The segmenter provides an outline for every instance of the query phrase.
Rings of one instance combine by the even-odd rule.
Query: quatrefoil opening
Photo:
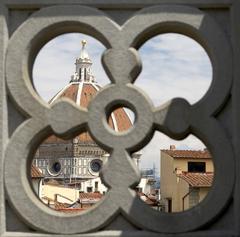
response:
[[[93,136],[101,145],[107,149],[123,149],[132,150],[136,149],[138,145],[145,139],[150,139],[146,135],[151,133],[152,129],[153,121],[153,115],[151,102],[146,99],[142,94],[131,85],[130,84],[126,86],[113,85],[106,87],[96,95],[95,99],[90,102],[89,109],[89,115],[88,124],[90,132]],[[136,121],[131,129],[123,133],[115,133],[109,128],[105,118],[106,118],[106,113],[109,114],[111,107],[117,105],[121,105],[121,104],[131,108],[135,112],[136,116]],[[102,134],[106,134],[103,137]]]
[[[211,61],[205,49],[195,40],[182,34],[170,33],[164,33],[155,36],[148,40],[138,50],[142,60],[143,68],[141,73],[133,84],[145,91],[151,99],[156,107],[162,105],[175,98],[180,97],[186,99],[191,104],[198,103],[204,96],[208,90],[212,82],[212,75],[213,70]]]
[[[136,157],[140,154],[139,163],[139,170],[141,173],[141,181],[133,188],[136,192],[140,200],[147,206],[152,208],[157,211],[164,213],[176,213],[186,211],[201,204],[211,190],[214,180],[214,160],[208,148],[196,136],[190,135],[186,138],[182,140],[175,140],[159,132],[155,132],[153,137],[149,143],[137,153],[133,153],[131,157]]]
[[[110,154],[99,147],[87,131],[84,131],[76,136],[66,139],[62,136],[51,135],[45,138],[39,145],[35,151],[34,156],[30,159],[28,167],[28,173],[29,181],[35,194],[40,201],[48,207],[57,212],[62,213],[67,215],[72,214],[83,214],[87,211],[90,211],[104,199],[109,189],[104,184],[100,176],[102,169],[108,162]]]
[[[21,26],[17,30],[12,37],[8,46],[6,68],[6,76],[8,88],[12,97],[21,110],[25,111],[31,117],[17,129],[13,135],[6,150],[5,165],[5,185],[9,200],[23,220],[34,229],[52,233],[70,234],[94,231],[101,228],[112,220],[116,214],[121,211],[128,220],[143,229],[164,233],[177,233],[194,230],[202,227],[222,211],[230,199],[234,182],[234,163],[231,145],[223,129],[213,116],[220,108],[228,96],[231,85],[231,49],[225,35],[214,19],[196,8],[181,6],[165,6],[161,5],[144,9],[131,18],[121,27],[116,24],[101,12],[92,8],[80,6],[56,6],[45,8],[34,14]],[[216,175],[213,188],[207,199],[198,207],[183,213],[173,215],[158,214],[142,205],[126,187],[134,183],[138,177],[133,168],[128,161],[128,155],[124,155],[125,149],[139,149],[145,145],[152,136],[153,128],[164,132],[169,116],[175,121],[168,109],[158,108],[154,110],[144,93],[132,86],[125,83],[130,79],[123,79],[125,85],[118,84],[107,87],[99,95],[102,101],[93,101],[87,113],[89,128],[93,138],[105,148],[112,151],[112,161],[106,174],[106,181],[115,185],[101,204],[91,211],[81,216],[69,216],[57,215],[41,207],[31,191],[27,179],[27,161],[34,147],[39,139],[50,126],[58,121],[49,116],[51,108],[39,100],[35,94],[30,83],[28,67],[42,43],[59,34],[74,29],[79,32],[79,27],[100,39],[107,47],[125,51],[132,47],[138,48],[143,42],[157,33],[165,31],[179,32],[193,37],[203,44],[208,52],[213,62],[213,82],[206,96],[195,106],[185,106],[188,113],[188,127],[190,131],[204,141],[209,148],[215,160]],[[93,110],[94,106],[101,119],[105,108],[110,102],[118,103],[126,100],[121,96],[125,94],[124,89],[137,115],[135,126],[129,133],[117,136],[112,134],[100,123],[101,130],[94,125],[97,120]],[[124,183],[118,178],[121,174],[117,171],[119,158],[125,161],[124,166],[133,171],[125,176]],[[113,91],[108,95],[115,97],[110,100],[103,95]],[[164,112],[162,116],[155,118],[153,114]],[[225,171],[230,175],[227,180],[222,175]],[[176,127],[174,127],[172,137],[177,137]],[[28,205],[22,205],[22,200],[28,200]],[[136,95],[139,101],[135,101],[132,95]],[[107,132],[106,138],[100,131]],[[130,139],[133,134],[140,136]],[[17,61],[16,65],[13,69],[11,65]],[[182,133],[184,126],[181,125],[180,133]],[[113,77],[115,68],[111,68]],[[136,131],[137,126],[142,131]],[[79,110],[79,114],[86,112]],[[184,105],[184,100],[179,103]],[[85,122],[85,116],[81,122]],[[118,76],[115,81],[120,80]],[[126,202],[131,204],[125,206]],[[87,225],[91,222],[91,226]]]

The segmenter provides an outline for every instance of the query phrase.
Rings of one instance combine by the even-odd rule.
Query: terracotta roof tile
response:
[[[87,83],[83,83],[82,86],[81,94],[80,99],[80,105],[85,108],[87,107],[89,103],[93,98],[101,87],[96,84],[95,85]],[[114,111],[114,115],[116,122],[118,130],[119,131],[124,131],[128,129],[132,126],[132,124],[129,118],[129,117],[123,108],[119,108]],[[55,96],[48,102],[51,103],[54,99],[55,98],[61,98],[66,97],[74,101],[75,103],[77,100],[77,95],[80,84],[71,84],[71,85],[61,92]],[[44,142],[45,143],[68,143],[72,141],[73,140],[64,140],[60,138],[53,135],[47,138]],[[79,140],[83,142],[93,142],[93,140],[87,131],[78,136]],[[111,115],[108,121],[110,127],[114,129],[114,124],[112,118],[111,119]]]
[[[210,152],[207,150],[168,150],[162,149],[164,150],[160,150],[163,152],[174,158],[185,158],[190,159],[188,158],[199,159],[210,159],[212,158]]]
[[[183,174],[178,174],[177,176],[187,182],[190,186],[195,187],[211,187],[212,185],[214,174],[213,172],[205,173],[199,173],[185,172],[181,173]]]
[[[54,203],[54,208],[57,209],[64,209],[69,207],[69,204],[65,203],[61,203],[56,201]]]
[[[78,86],[77,84],[73,84],[71,85],[59,94],[55,95],[49,102],[50,105],[56,97],[58,99],[61,98],[68,98],[72,100],[72,101],[76,101],[77,96]]]
[[[48,181],[45,181],[45,184],[48,185],[57,186],[61,186],[59,182],[57,180],[53,179],[49,179]]]
[[[118,131],[125,131],[129,129],[130,127],[131,129],[132,124],[129,117],[126,112],[125,112],[123,108],[119,108],[114,111],[114,114],[116,121],[118,129]]]
[[[85,108],[87,107],[89,103],[95,95],[96,95],[97,91],[94,86],[90,84],[85,84],[84,82],[82,89],[81,97],[80,101],[80,105]]]
[[[43,178],[44,177],[40,169],[38,168],[34,165],[32,165],[31,168],[31,178]]]
[[[140,198],[140,199],[146,203],[148,205],[152,206],[156,203],[154,202],[145,194],[141,192],[137,192],[137,194]]]
[[[79,199],[81,200],[86,199],[90,199],[88,200],[93,199],[101,199],[103,195],[100,193],[95,192],[97,193],[92,192],[94,193],[79,193]]]
[[[45,138],[44,143],[62,143],[66,144],[70,142],[72,140],[65,140],[55,136],[56,135],[53,135],[49,136],[46,140]]]

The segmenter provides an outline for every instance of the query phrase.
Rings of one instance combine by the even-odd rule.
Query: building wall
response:
[[[140,188],[142,193],[143,192],[145,194],[150,194],[151,192],[154,188],[153,184],[151,183],[152,179],[153,178],[141,178],[140,182],[137,187],[139,190]]]
[[[60,158],[69,157],[73,156],[73,144],[69,141],[70,142],[63,143],[57,142],[59,143],[42,143],[39,148],[38,151],[39,158],[56,158],[56,157]]]
[[[107,188],[102,182],[100,178],[98,177],[99,178],[90,179],[85,181],[81,183],[81,187],[80,191],[85,192],[85,193],[88,192],[88,188],[92,188],[92,192],[101,192],[99,193],[103,194],[107,192]],[[95,185],[95,184],[97,183],[97,189]]]
[[[176,169],[176,168],[181,170],[182,171],[188,171],[188,162],[205,162],[206,164],[206,172],[213,172],[214,170],[214,166],[212,160],[213,159],[191,159],[181,158],[183,159],[178,158],[176,159],[172,159],[174,160],[173,165],[174,169]]]
[[[205,198],[208,193],[210,189],[209,187],[201,187],[199,191],[199,200],[200,202]]]
[[[191,208],[195,206],[200,202],[199,193],[199,188],[191,188],[190,186],[189,191],[189,203],[188,207],[185,208],[185,210]]]
[[[88,192],[88,188],[92,188],[92,192],[99,192],[103,194],[107,192],[107,186],[106,188],[99,177],[97,178],[88,180],[81,183],[81,187],[80,188],[70,187],[66,187],[51,185],[43,185],[41,189],[41,194],[40,198],[46,197],[49,199],[55,200],[57,194],[57,201],[59,202],[71,204],[77,200],[78,200],[79,196],[79,192]],[[43,202],[48,202],[43,199],[42,198]],[[97,184],[97,189],[96,186],[96,182]]]
[[[73,188],[69,188],[57,186],[51,185],[43,185],[42,188],[42,194],[41,198],[46,197],[50,199],[55,199],[55,195],[58,194],[56,195],[61,194],[57,197],[57,201],[64,203],[72,204],[74,202],[79,198],[79,190]],[[43,200],[44,202],[44,199]]]
[[[182,209],[182,203],[181,198],[186,194],[188,189],[185,183],[180,180],[176,175],[175,170],[176,165],[173,158],[165,153],[161,152],[161,170],[160,187],[161,199],[165,206],[165,211],[170,211],[174,212],[181,211]],[[172,207],[169,207],[169,200],[171,200]]]
[[[195,190],[191,193],[188,184],[183,180],[177,177],[176,173],[184,171],[188,171],[188,162],[194,161],[201,162],[206,162],[206,172],[213,172],[214,168],[213,163],[211,159],[178,159],[180,158],[175,159],[164,152],[161,151],[161,158],[160,163],[161,170],[160,185],[161,201],[165,206],[165,212],[170,210],[168,206],[169,202],[170,199],[172,204],[171,212],[176,212],[183,211],[183,203],[184,201],[184,210],[191,208],[193,204],[196,205],[196,196],[198,192],[198,202],[202,201],[207,194],[210,188],[202,188]],[[183,198],[186,194],[186,196],[183,201]]]
[[[173,158],[165,153],[161,152],[161,158],[160,163],[161,161],[160,168],[161,169],[160,176],[161,174],[160,181],[160,188],[161,198],[164,200],[170,198],[172,198],[173,194],[174,185],[176,177],[175,176],[173,172],[173,167],[174,163],[173,162]]]
[[[177,178],[176,187],[176,191],[174,192],[174,196],[177,198],[174,198],[173,207],[173,211],[176,212],[183,211],[189,209],[190,207],[189,203],[190,203],[189,189],[189,185],[182,179],[178,177]]]
[[[109,155],[93,143],[89,143],[88,145],[80,143],[73,145],[70,140],[69,143],[65,143],[53,144],[55,143],[47,144],[41,144],[39,148],[36,153],[33,163],[36,167],[38,167],[42,170],[45,177],[48,178],[65,179],[84,178],[82,179],[98,177],[99,173],[91,171],[90,165],[91,161],[95,159],[100,159],[103,163],[107,162]],[[49,168],[53,162],[59,162],[62,168],[60,174],[54,175],[49,172]]]
[[[36,196],[41,196],[42,186],[42,178],[33,178],[32,180],[32,184],[34,192],[38,195]]]

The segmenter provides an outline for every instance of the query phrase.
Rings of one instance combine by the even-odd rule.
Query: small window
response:
[[[92,192],[92,187],[87,187],[87,192],[90,193]]]
[[[172,211],[172,199],[167,199],[168,211],[170,214]]]
[[[197,172],[202,173],[206,172],[206,163],[204,162],[188,162],[188,172]]]

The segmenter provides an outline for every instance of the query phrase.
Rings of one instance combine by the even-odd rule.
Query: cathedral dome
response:
[[[98,92],[101,88],[101,87],[96,80],[92,72],[91,65],[92,67],[92,62],[86,50],[86,41],[82,41],[82,47],[79,58],[77,58],[75,63],[76,67],[75,73],[71,77],[69,84],[59,91],[48,103],[52,104],[61,98],[67,98],[71,100],[80,106],[86,108],[90,102]],[[113,111],[109,117],[108,122],[110,127],[117,132],[127,131],[132,125],[131,119],[127,113],[124,108],[119,108]],[[84,143],[93,142],[93,141],[88,132],[85,132],[74,138],[74,139]],[[45,139],[44,143],[54,143],[59,142],[63,143],[65,141],[53,135]]]

